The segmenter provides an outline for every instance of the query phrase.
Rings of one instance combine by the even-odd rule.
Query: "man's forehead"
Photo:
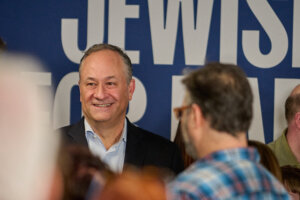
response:
[[[292,90],[291,95],[292,96],[298,94],[300,94],[300,84],[299,84]]]
[[[121,56],[116,52],[109,49],[104,49],[102,50],[96,51],[91,53],[84,58],[81,63],[81,66],[85,65],[85,63],[90,62],[100,61],[107,60],[105,61],[109,60],[115,62],[121,62],[123,61]]]
[[[96,58],[99,57],[108,57],[110,58],[115,57],[113,58],[121,59],[121,56],[116,52],[112,50],[108,49],[104,49],[97,51],[93,52],[84,59],[85,60],[92,57]]]
[[[101,78],[104,80],[110,80],[117,79],[115,80],[119,79],[115,76],[113,74],[112,76],[108,76]],[[95,77],[89,76],[85,78],[87,79],[85,80],[90,81],[98,81],[98,77]]]

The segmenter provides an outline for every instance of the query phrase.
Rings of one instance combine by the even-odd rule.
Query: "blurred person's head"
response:
[[[33,77],[43,72],[38,62],[31,58],[24,56],[17,55],[1,54],[0,59],[0,139],[0,159],[1,163],[0,168],[0,199],[11,200],[9,199],[35,200],[60,199],[60,193],[62,189],[58,188],[60,179],[60,173],[57,169],[57,154],[59,142],[59,136],[53,133],[50,128],[50,123],[45,121],[45,113],[50,110],[50,106],[49,101],[45,101],[44,97],[45,93],[41,94]]]
[[[291,157],[289,158],[294,157],[295,161],[292,161],[296,163],[300,161],[300,109],[300,84],[296,85],[298,86],[295,86],[291,93],[288,97],[285,102],[285,115],[287,122],[287,129],[284,134],[289,148],[291,153],[293,154],[288,156]],[[279,160],[282,162],[282,159]]]
[[[252,107],[253,97],[250,85],[243,71],[238,66],[219,63],[210,63],[191,73],[183,81],[184,86],[185,84],[187,90],[189,103],[200,105],[203,116],[208,120],[211,127],[215,130],[228,133],[234,136],[238,133],[248,131],[252,117]]]
[[[288,166],[282,166],[281,168],[283,183],[285,187],[289,193],[293,200],[299,200],[300,198],[300,169],[292,166],[286,165]]]
[[[114,173],[109,169],[107,165],[100,160],[100,158],[92,154],[87,147],[76,145],[70,145],[62,147],[61,152],[59,159],[61,168],[63,173],[64,181],[64,200],[74,200],[85,199],[89,196],[93,196],[98,194],[98,193],[108,180],[114,176]]]
[[[246,133],[250,125],[252,117],[252,106],[253,98],[251,88],[244,72],[238,66],[234,65],[218,63],[210,63],[188,75],[183,80],[186,90],[184,101],[182,107],[174,109],[176,115],[181,119],[181,123],[183,138],[186,144],[187,151],[193,158],[202,157],[214,151],[237,147],[243,147],[247,146]]]
[[[260,164],[261,164],[270,172],[281,182],[282,182],[282,178],[280,166],[278,161],[275,155],[271,149],[265,144],[261,142],[253,140],[249,140],[248,143],[249,146],[257,149],[260,155]]]
[[[288,124],[292,123],[291,122],[294,118],[296,114],[300,112],[300,84],[293,89],[290,95],[286,100],[285,105],[285,116]]]
[[[127,168],[127,170],[124,170],[123,173],[118,175],[109,181],[105,186],[101,192],[98,200],[107,200],[105,199],[114,200],[162,200],[166,200],[166,191],[164,182],[160,173],[158,169],[154,168],[150,168],[146,169],[140,171]]]

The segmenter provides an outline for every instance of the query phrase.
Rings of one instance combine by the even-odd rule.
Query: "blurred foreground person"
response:
[[[125,169],[122,174],[120,174],[115,177],[108,182],[103,189],[98,200],[166,200],[166,194],[165,185],[161,175],[156,168],[147,168],[147,167],[142,170]]]
[[[286,165],[288,166],[282,166],[281,168],[283,180],[283,183],[285,187],[289,193],[293,200],[299,200],[300,198],[300,169],[292,166]]]
[[[202,68],[193,72],[182,81],[186,88],[186,93],[182,107],[174,109],[176,116],[181,119],[181,127],[187,153],[197,160],[187,169],[183,172],[172,182],[168,186],[170,193],[169,199],[289,199],[288,194],[281,183],[262,166],[259,162],[259,154],[255,148],[247,148],[247,143],[246,132],[250,125],[252,117],[252,106],[253,98],[251,89],[248,81],[243,71],[237,66],[218,63],[212,63],[206,65]]]
[[[109,168],[106,164],[101,161],[100,158],[92,154],[87,147],[76,145],[71,145],[69,146],[64,146],[61,150],[60,156],[59,157],[60,165],[62,169],[64,180],[64,200],[85,200],[91,199],[99,194],[106,183],[106,181],[112,178],[114,174]]]
[[[10,55],[3,53],[0,57],[0,138],[0,198],[4,200],[52,200],[61,199],[62,191],[62,178],[57,166],[57,153],[59,144],[59,140],[58,136],[50,132],[49,122],[47,123],[45,119],[45,111],[49,110],[50,106],[39,91],[35,81],[38,81],[34,77],[41,72],[39,65],[36,61],[30,58],[22,56]]]

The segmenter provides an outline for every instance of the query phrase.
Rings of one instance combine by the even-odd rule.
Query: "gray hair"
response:
[[[128,85],[132,78],[132,64],[130,59],[128,55],[120,48],[114,45],[108,44],[95,44],[86,51],[80,61],[79,69],[79,73],[80,75],[81,67],[82,63],[86,57],[87,57],[91,54],[95,52],[96,52],[104,50],[110,50],[119,54],[121,57],[124,63],[127,67],[127,84],[128,82]]]

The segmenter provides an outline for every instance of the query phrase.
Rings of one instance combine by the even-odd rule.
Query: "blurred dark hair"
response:
[[[203,67],[189,74],[183,81],[183,82],[191,98],[191,103],[196,103],[200,107],[204,117],[209,121],[211,128],[212,128],[218,131],[226,132],[234,136],[238,133],[248,131],[252,118],[252,107],[253,97],[249,82],[248,81],[244,72],[236,65],[217,63],[208,63]]]
[[[289,187],[286,189],[294,193],[298,193],[300,197],[300,169],[289,165],[285,165],[287,166],[282,166],[281,169],[282,174],[283,182],[286,187]]]
[[[96,173],[100,173],[103,179],[107,179],[111,178],[114,174],[108,167],[106,164],[101,161],[99,157],[95,156],[91,153],[87,147],[80,146],[76,145],[68,145],[62,147],[60,155],[59,160],[60,167],[62,171],[64,182],[64,195],[63,200],[84,200],[86,197],[93,179]]]
[[[275,155],[271,149],[265,144],[261,142],[253,140],[249,140],[248,142],[248,146],[253,147],[257,149],[260,155],[260,164],[261,164],[270,172],[281,182],[282,182],[282,176],[280,166],[278,161]]]

